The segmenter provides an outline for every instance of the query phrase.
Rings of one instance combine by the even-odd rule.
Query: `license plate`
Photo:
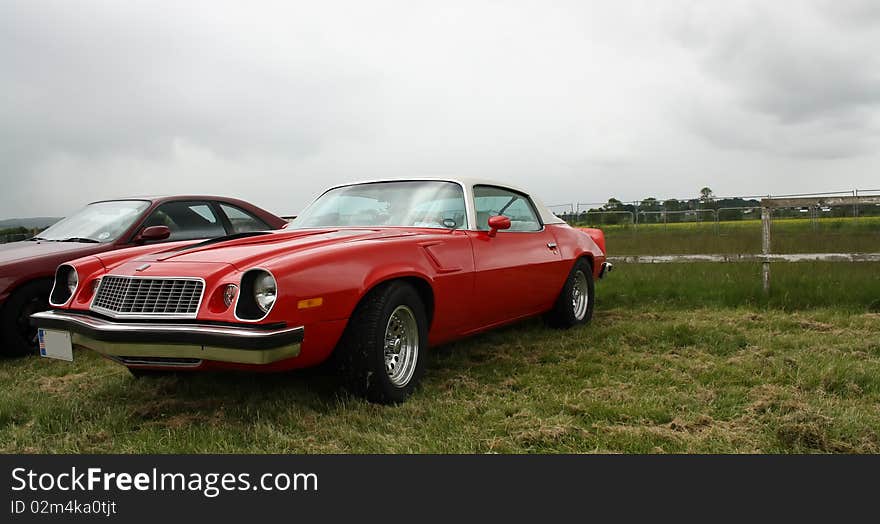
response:
[[[71,337],[69,332],[43,329],[39,329],[38,332],[40,353],[42,357],[54,358],[69,361],[73,361],[73,357]]]

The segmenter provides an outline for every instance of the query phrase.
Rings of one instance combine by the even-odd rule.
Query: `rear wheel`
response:
[[[51,287],[51,281],[45,280],[40,280],[27,283],[13,292],[0,311],[0,355],[11,357],[38,353],[37,328],[30,326],[30,316],[34,313],[49,309],[48,298]]]
[[[545,319],[550,326],[561,328],[568,328],[589,322],[592,316],[595,296],[594,284],[591,265],[584,259],[579,259],[575,264],[568,277],[552,310],[545,315]]]
[[[354,393],[374,402],[386,404],[402,402],[412,393],[420,380],[424,370],[425,353],[427,346],[427,319],[424,305],[417,291],[410,285],[401,281],[393,281],[370,292],[357,307],[336,350],[336,359],[348,388]]]

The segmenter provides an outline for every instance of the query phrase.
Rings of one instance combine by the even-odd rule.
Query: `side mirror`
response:
[[[135,238],[135,242],[140,243],[151,241],[160,241],[168,239],[171,235],[171,231],[167,226],[161,225],[156,226],[145,227]]]
[[[488,223],[490,230],[488,234],[490,237],[494,237],[498,230],[508,230],[511,226],[511,222],[509,218],[505,216],[500,215],[496,215],[489,218]]]

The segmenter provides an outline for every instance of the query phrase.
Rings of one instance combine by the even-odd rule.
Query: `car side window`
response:
[[[229,220],[233,229],[233,233],[240,233],[256,231],[264,231],[272,229],[267,224],[250,213],[233,205],[224,203],[219,203],[223,212]]]
[[[168,202],[158,207],[144,223],[143,227],[165,225],[172,231],[168,240],[173,241],[212,238],[227,235],[226,230],[210,205],[205,202]]]
[[[540,231],[543,227],[529,199],[525,195],[501,188],[490,186],[474,186],[474,197],[476,213],[477,229],[483,231],[489,231],[488,221],[491,216],[503,215],[511,219],[511,227],[508,231]]]

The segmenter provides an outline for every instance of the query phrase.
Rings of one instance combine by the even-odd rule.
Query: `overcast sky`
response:
[[[316,1],[300,2],[0,0],[0,218],[66,214],[91,200],[119,196],[192,192],[238,196],[280,214],[295,214],[324,187],[334,183],[380,177],[451,175],[482,176],[527,187],[549,204],[695,195],[706,184],[720,195],[880,189],[880,3],[874,0],[762,1],[432,1]]]

